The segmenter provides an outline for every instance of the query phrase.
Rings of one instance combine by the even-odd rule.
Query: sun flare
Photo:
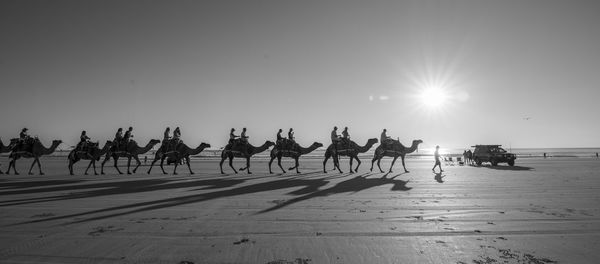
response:
[[[420,97],[422,104],[428,108],[433,108],[431,109],[440,108],[447,102],[448,96],[442,89],[438,88],[427,88],[421,93]]]

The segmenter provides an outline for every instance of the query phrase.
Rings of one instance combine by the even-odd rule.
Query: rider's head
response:
[[[86,131],[84,129],[82,132],[82,135],[85,135],[86,133]]]
[[[293,131],[293,128],[290,128],[289,131]]]
[[[166,130],[169,131],[170,129],[170,127],[167,127]]]
[[[236,130],[233,128],[232,127],[230,131],[233,132]]]
[[[120,128],[119,127],[118,131],[122,131],[124,129]]]
[[[338,129],[337,126],[334,126],[334,130],[337,130]]]
[[[278,129],[280,130],[277,132],[281,133],[282,131],[282,129]]]
[[[345,127],[344,130],[347,131],[348,129],[348,127]]]
[[[436,149],[439,149],[440,148],[438,144],[436,147]]]
[[[23,132],[27,132],[29,130],[27,128],[23,128],[22,131]]]
[[[243,131],[246,131],[246,128],[244,126]]]
[[[383,128],[383,132],[386,132],[388,130],[384,129]]]
[[[132,131],[133,128],[131,127],[129,127],[129,131]]]

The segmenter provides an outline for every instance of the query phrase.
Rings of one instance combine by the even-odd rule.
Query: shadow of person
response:
[[[433,173],[435,174],[434,179],[439,183],[444,183],[443,178],[446,176],[442,176],[442,175],[441,171],[440,173]]]

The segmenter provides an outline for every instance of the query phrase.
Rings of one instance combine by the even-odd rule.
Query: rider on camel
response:
[[[341,141],[340,137],[337,133],[337,126],[334,126],[334,128],[332,132],[331,133],[331,140],[335,150],[337,151],[337,144]]]
[[[181,142],[180,138],[181,136],[181,132],[179,127],[176,127],[176,128],[173,133],[173,148],[175,148],[175,146]]]
[[[132,132],[133,128],[131,127],[129,127],[129,128],[126,132],[123,138],[123,142],[125,143],[125,146],[127,146],[131,138],[133,138]]]
[[[115,147],[115,150],[118,151],[120,147],[120,144],[123,139],[122,128],[119,128],[115,135],[115,137],[113,143]]]
[[[171,137],[170,136],[170,127],[167,127],[164,132],[163,137],[162,146],[164,151],[166,152],[168,150],[169,144],[168,144]]]
[[[288,147],[292,148],[295,142],[294,134],[293,129],[294,128],[290,128],[288,132],[288,137],[289,141],[288,142],[290,146]]]
[[[385,129],[383,129],[383,133],[382,131],[380,138],[380,141],[383,146],[390,144],[393,139],[386,134],[387,130]]]
[[[23,147],[30,139],[31,138],[28,134],[27,132],[28,130],[27,128],[23,128],[19,135],[19,140],[16,146],[15,145],[15,149],[19,149]]]
[[[276,137],[277,138],[276,141],[276,148],[281,148],[282,145],[285,139],[285,138],[281,136],[281,133],[284,131],[281,129],[279,129]]]
[[[348,132],[348,127],[345,127],[342,133],[342,141],[347,147],[349,144],[350,140],[350,136]]]
[[[231,145],[232,146],[236,138],[240,137],[234,134],[235,129],[233,128],[231,128],[229,136],[230,136],[229,141],[229,145]]]
[[[86,135],[86,131],[85,130],[81,132],[79,146],[79,151],[85,151],[87,147],[87,143],[89,142],[90,138]]]

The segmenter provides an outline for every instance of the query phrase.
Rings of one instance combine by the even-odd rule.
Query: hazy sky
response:
[[[349,127],[352,138],[362,144],[387,128],[389,135],[407,144],[414,139],[423,139],[425,148],[438,144],[449,148],[492,143],[515,147],[600,147],[600,120],[598,113],[600,62],[600,4],[596,1],[323,1],[37,1],[0,1],[0,86],[2,99],[0,136],[6,141],[25,127],[48,144],[53,139],[62,139],[67,147],[76,143],[82,128],[95,140],[111,140],[117,128],[133,126],[136,139],[145,143],[152,138],[161,138],[165,126],[181,127],[183,140],[193,146],[205,141],[218,148],[227,142],[229,129],[247,127],[251,143],[258,145],[268,139],[273,140],[278,129],[294,128],[298,142],[304,145],[317,141],[328,143],[332,126]],[[433,109],[417,95],[432,87],[443,90],[447,97],[444,103]]]

